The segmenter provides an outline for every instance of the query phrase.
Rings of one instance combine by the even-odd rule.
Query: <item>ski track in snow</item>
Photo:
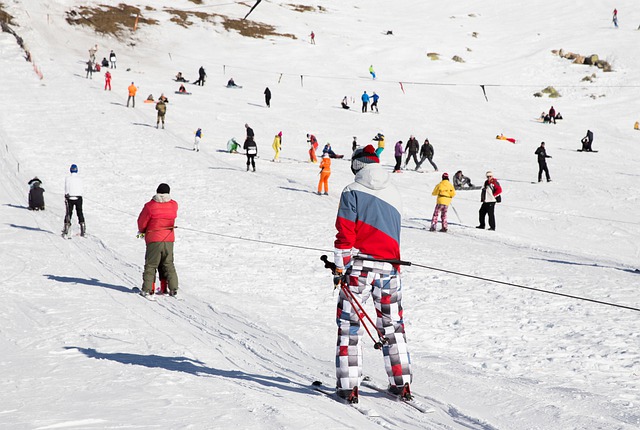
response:
[[[315,195],[319,167],[308,162],[306,132],[348,156],[354,134],[363,145],[379,131],[387,137],[382,163],[391,170],[394,143],[413,134],[434,144],[439,172],[406,172],[391,176],[405,199],[402,246],[404,260],[488,278],[638,307],[637,290],[639,176],[632,172],[640,158],[632,111],[634,91],[616,86],[637,84],[636,31],[626,25],[640,19],[633,2],[620,1],[621,28],[614,31],[606,21],[610,7],[591,0],[579,8],[558,3],[552,16],[534,4],[409,2],[393,5],[340,2],[321,12],[296,13],[283,2],[262,3],[251,18],[280,24],[278,30],[295,33],[299,38],[248,39],[197,21],[187,30],[173,24],[157,4],[143,12],[164,22],[160,27],[141,26],[134,47],[66,24],[63,17],[74,1],[31,3],[19,0],[3,7],[21,24],[17,28],[45,77],[38,80],[11,35],[0,32],[0,70],[4,71],[0,117],[0,258],[5,311],[0,316],[0,401],[0,428],[199,428],[314,429],[318,428],[455,429],[630,429],[640,427],[640,337],[637,313],[521,290],[414,267],[404,268],[404,307],[414,375],[413,392],[436,412],[427,415],[363,388],[360,405],[381,415],[368,417],[310,389],[312,380],[334,381],[335,292],[318,256],[333,246],[335,213],[341,189],[353,179],[347,160],[333,160],[329,197]],[[137,296],[144,260],[144,242],[135,238],[137,214],[160,182],[168,182],[180,206],[175,257],[181,284],[180,300],[159,296],[154,304]],[[460,169],[479,184],[486,170],[493,170],[504,187],[504,202],[496,207],[497,232],[475,230],[480,191],[459,192],[449,213],[450,233],[427,232],[434,201],[431,191],[442,173]],[[77,163],[84,178],[88,237],[62,240],[63,184],[70,163]],[[103,91],[103,73],[84,79],[85,50],[99,42],[99,58],[113,48],[119,57],[110,92]],[[594,85],[578,82],[598,69],[569,64],[548,51],[561,48],[600,55],[613,63],[615,73],[598,72]],[[259,152],[256,173],[245,171],[245,156],[223,152],[230,136],[243,143],[245,121],[256,130]],[[180,69],[189,77],[204,63],[209,77],[204,87],[189,85],[190,98],[177,98],[171,77]],[[26,211],[27,181],[37,174],[44,182],[46,212]],[[363,338],[365,371],[381,384],[386,380],[380,355]],[[533,150],[546,140],[552,183],[532,184],[538,169]],[[166,130],[155,130],[155,105],[142,103],[148,94],[169,94]],[[359,114],[357,101],[363,89],[381,94],[380,115]],[[488,104],[476,86],[397,86],[402,81],[517,84],[486,88]],[[555,126],[529,121],[552,104],[566,117]],[[575,153],[586,128],[595,129],[598,154]],[[272,163],[271,139],[283,130],[282,163]],[[535,99],[530,94],[554,83],[563,97]],[[133,80],[139,87],[136,108],[126,108],[126,87]],[[356,100],[346,122],[338,102],[346,95]],[[245,88],[232,94],[220,85],[232,75]],[[273,91],[272,108],[259,107],[266,84]],[[201,152],[192,152],[193,132],[203,127]],[[303,36],[317,28],[317,46],[309,46]],[[215,11],[237,16],[239,5],[226,5]],[[493,137],[500,133],[519,139],[509,146]],[[374,82],[364,72],[372,61],[379,76]],[[427,59],[430,50],[441,53],[440,62]],[[454,54],[465,58],[465,65],[449,61]],[[394,36],[378,35],[385,28],[394,29]],[[212,38],[216,48],[199,49]]]

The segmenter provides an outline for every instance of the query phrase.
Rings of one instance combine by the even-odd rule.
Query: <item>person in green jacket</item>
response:
[[[437,203],[433,215],[431,223],[430,231],[436,231],[436,227],[439,214],[441,214],[441,221],[442,227],[440,231],[443,232],[448,232],[447,211],[452,199],[456,193],[453,185],[450,183],[448,173],[442,173],[442,180],[433,190],[432,195],[437,196]]]

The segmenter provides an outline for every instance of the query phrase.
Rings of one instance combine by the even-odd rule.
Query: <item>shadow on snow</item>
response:
[[[51,280],[64,283],[71,283],[88,285],[111,289],[121,292],[131,293],[133,289],[120,285],[109,284],[102,282],[95,278],[86,279],[82,278],[59,276],[46,274],[42,276],[44,276]]]

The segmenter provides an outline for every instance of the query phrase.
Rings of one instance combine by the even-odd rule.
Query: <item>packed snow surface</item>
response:
[[[78,1],[4,1],[33,60],[30,64],[12,34],[0,32],[0,283],[4,289],[0,319],[0,427],[15,429],[181,428],[314,429],[634,429],[640,426],[640,324],[639,266],[640,131],[632,129],[638,113],[640,13],[637,2],[558,2],[342,0],[323,4],[300,0],[310,11],[281,0],[262,2],[248,18],[297,37],[251,38],[224,29],[220,16],[207,23],[194,16],[186,28],[175,23],[165,7],[242,18],[254,2],[136,1],[144,16],[158,21],[115,39],[66,22],[66,13],[82,4]],[[425,162],[423,174],[410,169],[391,177],[403,196],[402,257],[415,265],[403,268],[405,321],[414,375],[412,390],[435,411],[426,415],[363,388],[360,401],[368,416],[310,389],[313,380],[334,386],[335,306],[337,295],[319,257],[332,251],[337,203],[341,189],[353,180],[348,160],[354,135],[363,146],[380,131],[387,138],[381,164],[392,171],[394,143],[413,135],[434,145],[438,173]],[[180,205],[175,253],[181,299],[163,297],[152,303],[131,292],[141,285],[145,246],[136,236],[136,217],[162,181]],[[461,191],[453,198],[448,234],[427,231],[436,199],[430,193],[445,171],[451,176],[459,169],[479,185],[491,169],[504,188],[495,232],[477,230],[480,191]],[[88,236],[62,240],[64,179],[71,163],[77,164],[85,185],[84,206]],[[319,166],[308,162],[307,132],[346,158],[333,161],[329,196],[316,196]],[[104,69],[87,80],[84,68],[89,48],[97,43],[99,61],[113,49],[118,59],[110,91],[104,91]],[[245,171],[245,156],[225,152],[231,136],[243,143],[246,122],[255,130],[259,153],[256,173]],[[386,382],[382,357],[364,337],[364,373],[383,386]],[[593,66],[573,64],[550,51],[561,48],[584,55],[597,54],[614,68],[608,74]],[[46,211],[27,211],[28,180],[37,175],[44,182]],[[169,97],[165,129],[156,129],[154,104],[142,103],[148,95]],[[536,148],[545,141],[552,182],[537,183]],[[192,95],[176,95],[178,70],[193,82],[201,65],[209,75],[204,86],[185,84]],[[360,112],[360,94],[379,93],[379,114]],[[490,280],[627,306],[633,310],[533,291]],[[554,126],[536,121],[551,105],[565,117]],[[594,153],[576,152],[588,128],[595,133]],[[272,140],[282,130],[282,163],[273,163]],[[139,89],[135,108],[126,108],[127,88],[133,81]],[[548,85],[557,88],[561,98],[532,97]],[[196,128],[204,130],[200,153],[192,150]],[[264,88],[272,91],[271,109],[264,106]],[[611,23],[612,8],[618,8],[619,29]],[[231,76],[243,89],[224,88]],[[500,133],[517,140],[514,144],[494,138]],[[353,107],[347,111],[339,107],[346,95]],[[376,81],[367,71],[374,65]]]

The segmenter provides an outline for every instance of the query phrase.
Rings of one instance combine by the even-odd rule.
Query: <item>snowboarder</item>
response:
[[[110,68],[115,69],[116,69],[116,55],[112,49],[110,52],[109,61],[110,59]]]
[[[129,107],[129,102],[132,101],[132,105],[134,109],[135,107],[135,96],[137,91],[137,87],[134,84],[134,82],[131,82],[131,84],[128,88],[128,94],[127,107]]]
[[[315,163],[317,163],[317,159],[316,152],[319,145],[317,140],[315,136],[311,134],[307,134],[307,142],[310,144],[309,153],[310,158],[310,162]]]
[[[369,70],[369,72],[374,80],[376,79],[376,75],[374,70],[373,65],[370,65]]]
[[[544,171],[546,178],[547,182],[551,182],[550,176],[546,162],[546,158],[552,158],[551,156],[547,155],[545,147],[545,142],[541,142],[540,147],[536,148],[535,154],[537,155],[537,159],[539,168],[538,175],[538,182],[542,182],[542,174]]]
[[[313,31],[310,34],[310,43],[314,45],[315,45],[315,35]]]
[[[178,72],[175,78],[175,79],[177,82],[181,82],[186,83],[187,81],[184,77],[182,73],[183,72]]]
[[[405,161],[404,168],[406,169],[411,158],[413,158],[414,162],[416,165],[416,170],[418,169],[419,163],[417,159],[417,156],[420,149],[420,146],[416,138],[412,134],[407,142],[405,149],[405,151],[407,154]]]
[[[275,162],[280,162],[279,157],[281,149],[282,135],[282,131],[279,132],[279,133],[275,135],[272,147],[274,149],[275,153],[274,157],[272,161]]]
[[[194,146],[193,150],[197,152],[199,152],[199,148],[200,142],[202,138],[202,129],[200,128],[198,128],[195,133],[194,142]]]
[[[320,178],[318,183],[317,194],[319,195],[323,194],[321,192],[324,188],[324,195],[328,195],[328,181],[331,174],[331,158],[329,153],[323,153],[322,160],[319,166],[320,168]]]
[[[203,87],[206,77],[207,76],[204,68],[201,66],[198,71],[199,78],[193,83]]]
[[[322,154],[324,158],[325,153],[326,154],[327,154],[331,157],[329,158],[337,159],[341,159],[345,156],[340,154],[336,154],[333,150],[330,143],[328,142],[327,142],[323,149]]]
[[[267,86],[265,90],[264,89],[265,102],[266,106],[270,108],[271,94],[271,92],[269,88]]]
[[[489,222],[489,230],[494,231],[496,226],[494,212],[496,203],[501,201],[501,195],[502,189],[498,181],[493,177],[493,173],[490,171],[486,171],[486,180],[484,183],[481,193],[481,200],[482,204],[479,213],[479,219],[480,223],[476,228],[481,229],[485,229],[485,218],[488,214]]]
[[[238,153],[239,143],[232,137],[227,143],[227,149],[229,153]]]
[[[378,147],[377,145],[376,154],[379,158],[384,150],[385,146],[385,139],[383,134],[381,133],[377,133],[377,134],[372,140],[377,142]]]
[[[233,78],[230,78],[226,86],[229,88],[234,87],[238,87],[238,86],[235,82]]]
[[[165,115],[166,115],[168,99],[162,94],[159,98],[155,108],[157,111],[157,121],[156,128],[158,128],[160,123],[161,121],[162,123],[162,129],[166,128],[165,127]]]
[[[362,113],[366,113],[367,111],[368,105],[370,98],[366,91],[364,91],[361,97],[362,103]]]
[[[439,214],[441,217],[441,232],[448,232],[447,211],[452,199],[456,194],[454,186],[450,183],[448,173],[442,173],[442,181],[436,185],[432,193],[433,196],[438,196],[431,223],[430,231],[435,232]]]
[[[104,90],[106,91],[108,87],[109,92],[110,90],[111,92],[111,79],[112,77],[109,71],[107,70],[105,74],[105,85]]]
[[[578,151],[585,152],[593,152],[592,148],[592,144],[594,139],[593,132],[589,130],[587,130],[585,137],[583,137],[581,141],[582,145],[582,149]]]
[[[245,151],[247,159],[246,164],[247,167],[246,170],[249,171],[250,164],[254,173],[256,171],[255,166],[255,157],[257,154],[257,145],[252,136],[250,138],[248,135],[244,143],[243,148]]]
[[[459,190],[466,188],[466,187],[471,188],[474,186],[471,182],[470,178],[465,176],[461,170],[460,170],[455,173],[453,180],[454,189]]]
[[[402,156],[404,152],[403,146],[403,142],[402,141],[398,141],[395,145],[394,154],[396,161],[396,163],[393,172],[396,173],[400,173],[401,171],[402,160]]]
[[[438,168],[432,159],[434,155],[434,149],[432,145],[427,138],[424,142],[420,150],[420,155],[421,159],[416,168],[416,170],[419,170],[422,163],[427,159],[437,173]]]
[[[83,212],[83,187],[82,178],[78,174],[78,168],[76,164],[72,164],[70,167],[70,175],[65,178],[65,197],[66,213],[64,223],[63,236],[68,236],[74,208],[75,207],[81,231],[81,236],[85,237],[86,231],[85,220]]]
[[[342,101],[341,104],[342,108],[347,110],[350,109],[350,105],[349,107],[348,102],[347,96],[345,96]]]
[[[45,205],[44,198],[43,194],[45,190],[41,187],[42,183],[40,179],[36,176],[28,182],[30,189],[28,197],[29,206],[28,207],[29,210],[45,210]]]
[[[355,181],[344,189],[341,194],[336,223],[337,232],[334,247],[334,260],[337,268],[333,283],[337,285],[346,277],[347,287],[359,301],[372,296],[375,305],[377,317],[376,325],[389,339],[382,347],[390,392],[397,394],[410,394],[409,385],[412,379],[411,367],[404,326],[402,302],[402,284],[398,267],[386,262],[373,262],[357,259],[358,255],[379,259],[400,259],[399,243],[402,211],[400,194],[390,180],[388,173],[384,171],[372,144],[356,150],[352,156],[351,169],[355,176]],[[338,396],[349,399],[356,397],[362,371],[362,349],[360,340],[363,332],[357,309],[353,309],[345,292],[341,288],[337,305],[338,338],[336,352],[336,384]]]
[[[168,287],[170,296],[176,296],[178,289],[178,278],[174,263],[175,221],[178,209],[178,203],[171,199],[169,184],[161,183],[157,188],[156,193],[150,201],[145,204],[137,220],[139,236],[144,236],[146,245],[145,260],[142,289],[140,293],[144,297],[152,294],[156,276],[156,271],[160,272],[160,278],[167,280]]]
[[[379,94],[378,96],[374,90],[372,97],[372,103],[370,107],[370,111],[373,112],[374,107],[377,114],[378,112],[378,106]]]
[[[105,58],[107,57],[103,57],[103,60],[101,62],[101,67],[109,67],[109,61]]]

